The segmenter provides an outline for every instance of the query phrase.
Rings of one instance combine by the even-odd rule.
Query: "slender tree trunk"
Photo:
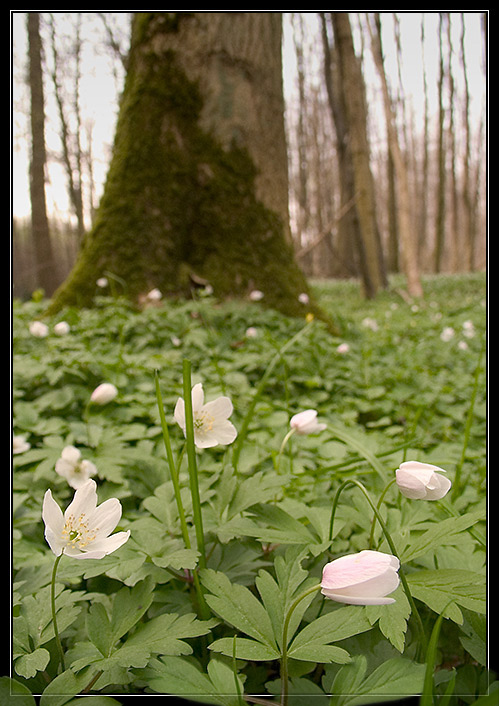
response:
[[[465,143],[463,156],[462,173],[462,214],[463,220],[462,224],[464,260],[463,265],[463,269],[471,271],[473,268],[473,259],[472,255],[473,247],[472,221],[471,210],[470,175],[471,142],[470,137],[470,121],[469,117],[470,97],[466,63],[465,48],[465,23],[463,13],[461,13],[461,28],[460,47],[461,61],[464,84],[464,96],[463,119],[465,134]]]
[[[340,199],[340,217],[337,222],[337,246],[336,251],[339,257],[347,266],[347,271],[350,276],[357,276],[360,270],[363,274],[363,279],[367,278],[365,263],[365,256],[356,203],[355,184],[353,169],[353,162],[348,141],[346,111],[341,90],[338,63],[337,46],[331,48],[328,31],[326,13],[320,12],[324,60],[324,76],[332,122],[336,133],[336,147],[340,177],[339,181]]]
[[[443,49],[443,25],[445,13],[440,13],[439,32],[439,67],[438,90],[439,107],[438,118],[438,141],[437,148],[438,170],[437,197],[437,205],[435,229],[435,244],[434,267],[435,272],[441,272],[445,238],[446,179],[446,161],[445,126],[444,85],[445,73]]]
[[[338,50],[339,70],[343,98],[347,120],[348,136],[352,159],[357,210],[362,238],[362,249],[363,283],[365,296],[372,299],[380,289],[386,288],[387,282],[377,223],[373,181],[370,165],[370,153],[367,135],[367,113],[364,82],[359,62],[354,49],[349,13],[341,12],[332,12],[332,19],[335,41]]]
[[[300,304],[298,295],[309,290],[305,279],[295,262],[289,232],[287,154],[284,127],[281,50],[281,13],[255,12],[146,12],[134,14],[128,67],[108,177],[92,231],[88,233],[76,265],[54,299],[52,310],[69,303],[88,306],[94,295],[96,278],[108,271],[125,281],[128,295],[135,300],[155,286],[165,294],[189,294],[193,278],[208,279],[218,297],[242,296],[257,288],[264,293],[263,303],[289,314],[305,315],[310,310],[322,315],[317,307]]]
[[[402,260],[403,270],[406,277],[409,296],[421,297],[423,293],[419,275],[415,234],[412,227],[411,208],[409,189],[408,172],[398,139],[392,102],[390,97],[384,68],[379,13],[375,13],[373,29],[369,23],[374,60],[381,83],[390,155],[393,161],[395,180],[397,211],[397,220]]]
[[[45,145],[45,121],[44,98],[42,67],[42,44],[40,34],[39,13],[28,12],[27,17],[29,72],[29,83],[31,99],[31,132],[32,146],[30,168],[30,189],[32,234],[37,272],[37,285],[42,288],[47,296],[51,295],[55,289],[56,281],[54,274],[54,262],[46,206],[45,179],[46,152]]]

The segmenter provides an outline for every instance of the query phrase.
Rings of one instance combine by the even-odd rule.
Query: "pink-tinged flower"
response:
[[[264,293],[260,290],[252,290],[249,295],[250,300],[253,301],[259,301],[264,298]]]
[[[100,405],[104,405],[113,400],[117,396],[118,392],[117,388],[113,384],[109,383],[101,383],[92,393],[91,398],[91,402]]]
[[[345,342],[344,342],[340,344],[339,344],[336,350],[338,354],[345,354],[349,352],[350,348],[349,344]]]
[[[103,288],[107,287],[108,283],[108,279],[105,277],[101,277],[97,279],[96,283],[98,287]]]
[[[42,517],[45,524],[45,537],[51,549],[56,556],[64,554],[76,559],[99,559],[115,551],[127,541],[130,535],[130,531],[124,531],[111,535],[120,520],[122,509],[118,498],[110,498],[97,507],[96,481],[89,479],[76,491],[72,501],[63,514],[58,504],[53,498],[50,490],[46,491],[43,503]]]
[[[33,321],[28,328],[30,332],[33,336],[43,338],[47,336],[49,332],[48,326],[44,323],[40,321]]]
[[[401,493],[406,497],[412,499],[438,500],[444,497],[451,487],[451,481],[439,473],[445,473],[445,470],[430,464],[414,461],[409,461],[401,464],[396,471],[396,483]]]
[[[327,425],[326,424],[317,422],[317,410],[309,409],[296,414],[291,418],[290,423],[291,428],[293,429],[295,433],[304,435],[308,434],[317,433],[325,429]]]
[[[231,400],[227,397],[222,396],[213,401],[204,404],[204,395],[202,384],[198,383],[192,387],[192,402],[194,433],[194,440],[197,447],[202,448],[209,448],[219,444],[226,445],[232,443],[237,435],[237,431],[228,419],[234,409]],[[185,411],[184,398],[179,398],[175,406],[174,415],[175,421],[186,434]]]
[[[68,334],[70,330],[70,327],[68,323],[64,321],[61,321],[54,325],[54,331],[56,335],[63,336]]]
[[[83,485],[90,477],[97,474],[97,468],[93,463],[87,460],[82,460],[80,450],[70,444],[64,448],[59,459],[56,461],[55,468],[56,472],[67,480],[68,483],[72,488],[77,489]]]
[[[400,565],[399,561],[395,556],[371,550],[365,550],[358,553],[343,556],[327,564],[323,570],[321,585],[321,593],[328,598],[337,602],[358,605],[379,605],[393,603],[395,599],[386,597],[395,590],[399,584],[398,570]]]
[[[148,292],[146,296],[146,300],[154,302],[155,301],[159,301],[162,299],[162,295],[161,291],[157,288],[155,288]]]

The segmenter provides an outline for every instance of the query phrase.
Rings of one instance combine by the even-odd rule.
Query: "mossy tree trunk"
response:
[[[298,302],[298,294],[308,291],[306,280],[295,262],[289,235],[287,169],[281,55],[281,13],[267,12],[147,12],[134,15],[128,69],[106,185],[92,230],[87,236],[74,269],[52,299],[51,311],[66,305],[88,306],[94,296],[96,279],[107,272],[125,281],[128,295],[133,299],[157,286],[164,294],[186,295],[192,275],[208,280],[218,297],[244,296],[252,289],[263,290],[265,303],[287,314],[305,314],[311,309]]]

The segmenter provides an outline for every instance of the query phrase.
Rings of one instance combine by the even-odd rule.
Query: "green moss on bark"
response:
[[[87,236],[77,262],[67,280],[55,294],[50,307],[52,313],[66,305],[87,306],[92,304],[97,278],[107,272],[113,273],[126,282],[126,295],[133,299],[157,286],[164,294],[185,295],[189,293],[182,272],[190,271],[210,282],[216,295],[222,298],[243,296],[253,289],[261,289],[265,294],[264,303],[289,315],[304,315],[310,310],[323,319],[322,313],[313,304],[306,307],[298,301],[298,294],[308,291],[306,280],[295,262],[291,248],[285,241],[283,225],[276,215],[255,198],[255,167],[248,152],[235,146],[227,150],[199,127],[199,120],[203,104],[199,86],[188,78],[178,65],[174,52],[165,49],[159,57],[153,34],[177,30],[181,13],[139,13],[134,24],[130,59],[117,128],[113,156],[94,227]]]

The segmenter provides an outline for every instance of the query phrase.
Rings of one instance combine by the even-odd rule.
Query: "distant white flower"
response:
[[[468,343],[467,345],[466,341],[459,341],[458,344],[458,349],[463,350],[468,350]]]
[[[157,288],[155,288],[148,292],[146,296],[146,300],[153,302],[154,301],[158,301],[162,299],[162,295],[161,291]]]
[[[96,482],[89,478],[81,487],[76,490],[72,501],[63,514],[58,504],[53,498],[50,490],[46,491],[43,503],[42,517],[45,524],[45,538],[56,557],[64,554],[76,559],[100,559],[116,550],[126,542],[130,535],[130,530],[110,535],[120,521],[122,511],[121,504],[117,498],[110,498],[97,507]]]
[[[95,404],[100,405],[104,405],[113,400],[117,396],[118,392],[117,388],[113,384],[109,383],[102,383],[93,391],[90,400]]]
[[[444,497],[451,487],[451,480],[439,474],[445,473],[445,470],[431,464],[414,461],[410,461],[399,464],[401,465],[396,471],[396,483],[401,493],[406,497],[412,499],[438,500]]]
[[[227,397],[222,396],[213,401],[204,404],[204,394],[202,384],[198,383],[192,387],[192,400],[194,435],[194,440],[197,447],[202,448],[214,447],[218,444],[227,445],[233,442],[237,435],[237,431],[228,419],[232,413],[233,407],[231,400]],[[186,435],[185,410],[184,398],[179,398],[175,406],[174,415],[175,420]]]
[[[258,336],[258,332],[257,328],[253,327],[248,327],[246,330],[245,334],[247,338],[254,338]]]
[[[42,338],[47,336],[49,332],[49,327],[44,323],[39,321],[35,321],[30,324],[29,329],[30,332],[33,336]]]
[[[101,288],[104,288],[108,286],[108,279],[105,277],[100,277],[96,282],[97,286]]]
[[[68,483],[72,488],[77,489],[83,485],[90,477],[97,474],[97,467],[90,461],[81,459],[81,454],[80,450],[70,444],[64,448],[59,459],[56,462],[55,469],[58,474],[66,479]]]
[[[25,436],[21,435],[13,435],[13,439],[12,450],[13,454],[17,454],[22,453],[30,449],[31,447],[30,443],[26,441]]]
[[[445,327],[442,331],[440,335],[441,340],[445,342],[449,341],[454,337],[455,333],[454,329],[451,327]]]
[[[204,294],[210,296],[213,294],[214,290],[212,285],[211,284],[207,284],[204,289]]]
[[[367,317],[363,319],[362,324],[365,328],[368,328],[374,332],[378,330],[378,325],[375,319],[374,319],[370,317]]]
[[[264,297],[264,293],[262,291],[258,290],[252,290],[249,295],[250,300],[253,301],[259,301]]]
[[[180,338],[176,336],[172,335],[170,340],[175,347],[179,347],[180,346],[182,342]]]
[[[473,338],[475,335],[475,330],[474,325],[472,321],[465,321],[463,324],[463,335],[468,338]]]
[[[62,336],[68,334],[70,330],[70,327],[68,323],[64,321],[62,321],[57,323],[54,327],[54,331],[57,335]]]
[[[308,434],[317,433],[325,429],[327,425],[322,423],[317,423],[317,410],[309,409],[298,413],[291,418],[290,423],[291,428],[298,434],[304,435]]]
[[[336,350],[338,354],[344,354],[349,352],[350,348],[349,344],[345,342],[344,342],[340,344],[339,344]]]
[[[300,293],[298,297],[299,302],[305,305],[309,304],[310,300],[309,295],[306,293]]]

